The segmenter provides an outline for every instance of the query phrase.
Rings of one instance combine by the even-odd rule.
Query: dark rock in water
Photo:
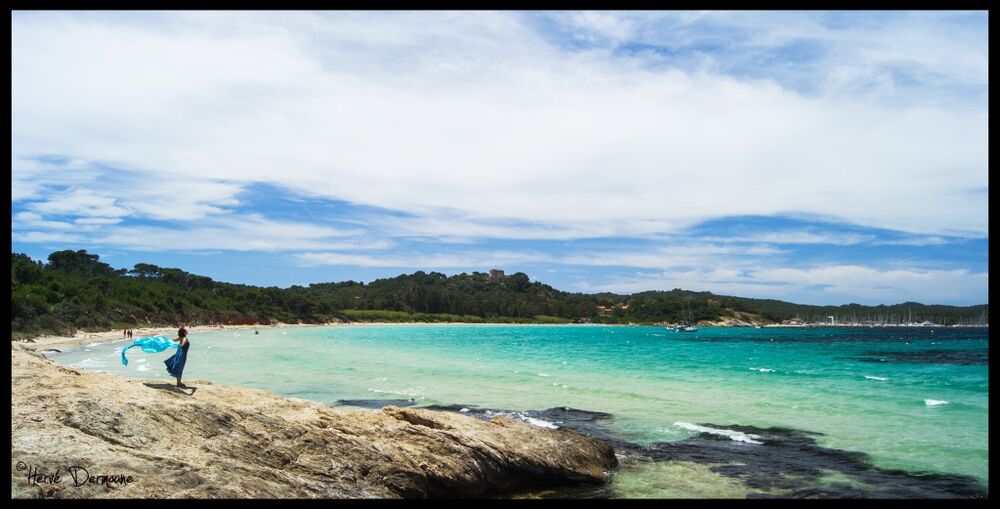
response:
[[[853,357],[849,359],[865,362],[893,362],[966,365],[989,365],[988,351],[982,350],[924,350],[922,351],[870,351],[859,357]]]
[[[477,407],[474,405],[451,405],[431,405],[420,407],[429,410],[446,411],[461,412],[464,408],[470,411]]]
[[[474,405],[429,405],[421,408],[430,410],[460,412],[464,414],[487,420],[497,417],[506,417],[531,423],[538,424],[540,420],[562,428],[568,428],[588,436],[596,438],[609,444],[616,450],[633,450],[640,447],[628,441],[632,438],[607,426],[614,417],[610,413],[582,410],[569,407],[555,407],[543,410],[514,410],[479,408]]]
[[[815,439],[816,433],[785,428],[758,428],[750,426],[702,424],[709,428],[733,430],[752,435],[760,444],[733,441],[727,437],[706,433],[680,441],[655,443],[646,448],[646,454],[656,461],[687,461],[713,465],[710,469],[719,474],[738,479],[755,489],[784,492],[781,497],[806,498],[983,498],[988,496],[988,490],[974,477],[951,474],[925,474],[879,468],[872,465],[867,454],[818,446]],[[842,475],[848,482],[821,484],[820,479],[830,472]],[[770,497],[774,494],[761,493],[753,496]]]
[[[374,409],[380,409],[388,406],[407,407],[415,404],[415,400],[411,399],[357,399],[353,400],[338,400],[334,403],[339,406],[349,406]]]

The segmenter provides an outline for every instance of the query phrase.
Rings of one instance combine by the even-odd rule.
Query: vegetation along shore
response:
[[[988,304],[964,307],[924,304],[812,306],[767,299],[753,299],[677,289],[624,295],[607,293],[591,294],[564,292],[530,279],[521,272],[509,275],[474,272],[449,276],[435,272],[421,272],[363,283],[351,281],[279,288],[226,283],[178,269],[139,263],[131,269],[113,268],[85,250],[52,252],[45,263],[12,252],[11,339],[52,335],[59,336],[138,327],[173,327],[179,324],[220,326],[290,323],[317,324],[371,322],[560,323],[675,323],[688,320],[704,324],[735,325],[797,323],[841,323],[884,325],[930,322],[940,325],[988,325]]]

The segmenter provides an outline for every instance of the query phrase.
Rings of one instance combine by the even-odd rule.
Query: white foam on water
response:
[[[93,358],[88,358],[83,360],[69,365],[70,367],[85,368],[91,368],[104,367],[105,363],[99,359]]]
[[[887,380],[889,378],[884,377],[872,376],[865,375],[864,378],[872,380],[883,381]]]
[[[141,358],[136,361],[136,362],[141,363],[149,362],[147,358]]]
[[[558,429],[558,426],[553,423],[544,420],[526,416],[523,416],[523,420],[528,423],[536,426],[551,429]]]
[[[764,373],[770,372],[774,372],[775,371],[774,369],[764,368],[757,368],[751,367],[750,370],[754,371],[758,371]]]
[[[717,429],[684,422],[675,422],[674,425],[685,429],[727,437],[734,441],[753,444],[762,444],[762,442],[755,440],[761,438],[757,435],[749,434],[733,430],[721,429]]]
[[[144,365],[141,365],[137,367],[137,371],[149,371],[150,369],[149,367]]]
[[[100,346],[101,344],[102,343],[95,342],[93,343],[91,343],[85,346],[90,347]]]
[[[541,377],[549,377],[552,375],[543,373],[538,373],[537,375]]]
[[[497,416],[502,416],[521,421],[539,427],[551,429],[558,429],[559,427],[554,423],[526,415],[520,412],[496,412],[488,410],[485,413],[486,417],[491,418]]]
[[[948,401],[940,400],[929,399],[925,399],[924,401],[926,406],[936,406],[945,405],[949,403]]]
[[[425,389],[424,387],[418,387],[416,388],[406,388],[400,391],[389,390],[385,390],[373,388],[366,389],[371,392],[402,395],[412,397],[422,396],[422,394]]]
[[[470,411],[470,409],[464,407],[460,409],[459,412],[464,413],[466,413]]]

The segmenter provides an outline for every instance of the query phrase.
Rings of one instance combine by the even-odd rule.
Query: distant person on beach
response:
[[[128,339],[132,339],[133,337],[133,332],[130,328],[128,331],[127,329],[127,335]]]
[[[125,329],[123,329],[123,338],[127,338],[128,336],[128,331]]]
[[[176,340],[180,342],[180,346],[174,356],[164,361],[165,362],[168,373],[175,377],[177,381],[176,387],[186,387],[181,380],[183,371],[186,361],[187,353],[189,349],[190,343],[187,338],[187,330],[182,326],[178,331],[178,337]]]

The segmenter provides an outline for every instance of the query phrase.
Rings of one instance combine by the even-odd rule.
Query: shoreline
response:
[[[470,326],[553,327],[573,326],[588,327],[625,327],[634,326],[663,327],[663,324],[616,324],[582,323],[551,324],[545,323],[473,322],[332,322],[320,324],[280,323],[265,325],[230,325],[220,328],[216,326],[201,325],[186,327],[189,333],[215,332],[229,330],[288,328],[375,326]],[[121,330],[115,330],[99,332],[86,332],[78,330],[73,336],[41,336],[24,340],[11,340],[31,350],[41,351],[63,348],[72,348],[93,343],[104,343],[127,340],[121,336]],[[843,324],[805,325],[767,324],[761,328],[818,328],[822,327],[841,328],[887,328],[894,327],[910,329],[915,328],[938,328],[932,327],[851,325]],[[177,327],[145,327],[132,329],[134,333],[132,339],[160,335],[175,336]],[[741,328],[749,328],[745,326],[719,324],[703,324],[698,327]],[[988,326],[953,326],[937,326],[943,328],[961,327],[988,328]]]

